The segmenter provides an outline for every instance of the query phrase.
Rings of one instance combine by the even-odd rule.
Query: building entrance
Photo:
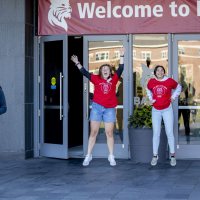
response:
[[[99,66],[104,63],[112,64],[114,71],[118,65],[119,59],[119,50],[123,45],[126,49],[125,66],[123,74],[116,91],[119,103],[117,107],[117,120],[115,130],[115,154],[116,158],[129,158],[128,123],[128,117],[134,107],[146,105],[146,100],[145,85],[147,80],[152,74],[153,68],[158,64],[164,66],[168,76],[172,77],[182,84],[183,92],[178,101],[173,103],[174,109],[174,132],[176,140],[177,158],[200,158],[198,153],[200,149],[199,119],[200,99],[198,90],[199,58],[199,51],[200,37],[197,35],[180,35],[160,34],[138,34],[140,35],[96,36],[85,36],[81,37],[67,36],[53,36],[41,37],[40,44],[40,78],[39,91],[40,137],[40,155],[59,158],[82,157],[86,154],[89,134],[90,130],[89,121],[89,115],[93,91],[93,85],[89,83],[88,79],[84,78],[77,68],[70,59],[71,55],[77,55],[80,61],[89,72],[96,73]],[[102,123],[93,153],[94,157],[107,157],[108,152],[107,147],[103,124]]]
[[[73,54],[78,56],[80,61],[90,72],[95,73],[96,68],[103,62],[113,64],[113,71],[117,69],[119,62],[119,49],[123,47],[128,51],[128,36],[84,36],[84,45],[83,42],[83,37],[61,36],[48,36],[41,37],[40,44],[40,107],[40,155],[49,157],[62,158],[66,159],[70,157],[82,157],[86,154],[89,132],[89,118],[90,104],[92,100],[92,87],[86,78],[85,79],[70,59]],[[115,132],[115,156],[119,158],[129,158],[128,147],[128,99],[128,86],[129,68],[125,67],[124,75],[119,84],[117,93],[119,101],[117,108],[117,120]],[[107,157],[107,144],[105,138],[104,128],[102,125],[93,154],[94,157]],[[128,66],[128,54],[126,52],[125,65]]]
[[[72,54],[77,54],[82,61],[83,41],[82,37],[52,36],[47,37],[42,37],[40,43],[40,155],[50,157],[60,158],[79,157],[83,157],[83,78],[79,71],[69,59]]]

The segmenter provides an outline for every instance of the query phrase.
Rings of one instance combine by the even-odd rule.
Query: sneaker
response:
[[[173,156],[171,156],[170,160],[171,158],[170,163],[171,166],[176,166],[176,158]]]
[[[152,166],[156,166],[157,164],[158,158],[158,154],[157,156],[153,156],[151,163]]]
[[[110,154],[108,157],[108,161],[109,161],[111,166],[115,166],[116,164],[116,162],[114,156]]]
[[[84,160],[82,165],[84,166],[88,166],[90,162],[92,159],[92,155],[90,154],[91,155],[87,154]]]

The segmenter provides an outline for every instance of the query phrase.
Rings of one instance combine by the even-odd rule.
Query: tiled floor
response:
[[[117,160],[117,166],[111,167],[106,159],[93,159],[89,167],[82,167],[82,159],[73,159],[65,160],[46,158],[40,158],[25,160],[20,155],[0,154],[0,200],[115,200],[188,200],[200,200],[200,161],[177,161],[177,167],[171,167],[168,160],[166,163],[159,163],[157,167],[152,167],[148,164],[136,164],[129,160]]]

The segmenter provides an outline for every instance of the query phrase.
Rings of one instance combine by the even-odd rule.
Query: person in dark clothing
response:
[[[6,102],[4,93],[0,85],[0,115],[5,113],[7,110]]]
[[[190,141],[190,109],[185,108],[183,109],[179,109],[178,116],[179,122],[182,114],[183,120],[183,121],[185,129],[185,134],[187,143],[191,142]],[[184,106],[186,107],[190,105],[188,103],[189,99],[189,88],[187,84],[184,79],[184,75],[182,73],[181,75],[181,83],[182,89],[181,94],[179,98],[179,106]],[[180,127],[180,121],[179,123],[179,129]]]

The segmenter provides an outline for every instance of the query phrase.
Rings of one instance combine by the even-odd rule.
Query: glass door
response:
[[[177,158],[200,158],[200,96],[200,89],[199,85],[200,73],[200,35],[175,35],[174,38],[173,48],[174,50],[174,63],[173,67],[175,79],[179,81],[182,86],[182,91],[176,105],[176,118],[175,129],[177,149]]]
[[[118,68],[120,57],[120,48],[123,47],[126,49],[125,58],[125,64],[124,71],[120,80],[118,83],[116,94],[118,98],[118,102],[116,120],[117,118],[114,134],[115,144],[114,151],[115,157],[120,158],[129,158],[128,151],[128,103],[129,100],[128,91],[128,36],[85,36],[84,39],[84,65],[90,73],[98,73],[99,66],[103,64],[107,63],[113,66],[113,70],[116,70]],[[88,82],[87,78],[84,78],[84,152],[86,155],[87,149],[88,139],[90,130],[89,129],[89,117],[90,107],[92,102],[93,92],[94,88],[92,83]],[[108,157],[108,149],[106,140],[106,136],[104,130],[104,124],[102,123],[100,127],[99,133],[97,137],[96,143],[93,150],[93,156],[100,157]]]
[[[133,67],[132,71],[133,75],[133,84],[134,108],[141,108],[145,106],[149,106],[149,101],[147,97],[146,91],[147,83],[150,78],[154,77],[153,72],[156,65],[161,65],[165,68],[166,72],[166,73],[169,77],[170,70],[168,67],[170,59],[168,55],[169,49],[169,38],[168,34],[135,34],[137,35],[133,35],[133,54],[132,58],[133,62]]]
[[[68,133],[67,124],[68,120],[67,111],[68,94],[67,83],[67,51],[66,44],[67,36],[49,36],[47,37],[41,37],[40,46],[40,155],[43,156],[59,158],[68,158],[68,144],[67,137]]]

